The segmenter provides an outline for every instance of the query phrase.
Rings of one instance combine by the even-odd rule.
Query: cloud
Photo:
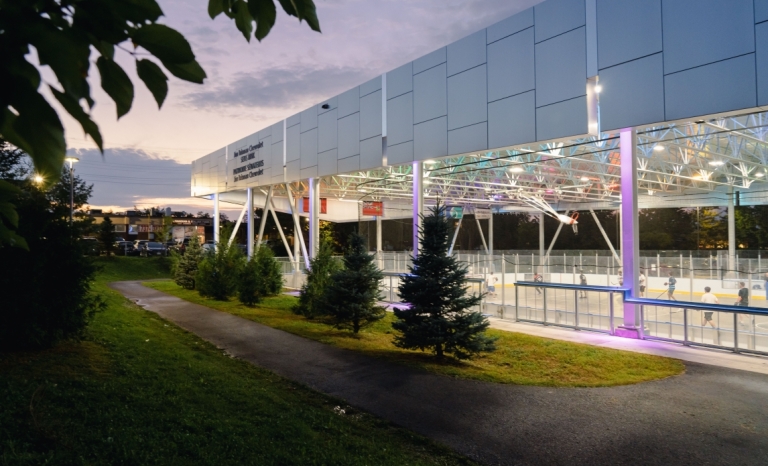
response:
[[[225,84],[209,86],[200,91],[185,95],[186,103],[196,109],[203,110],[237,107],[274,109],[298,107],[308,101],[319,100],[338,94],[370,78],[368,69],[349,66],[325,67],[316,67],[312,65],[295,64],[282,67],[275,67],[259,71],[235,73]]]

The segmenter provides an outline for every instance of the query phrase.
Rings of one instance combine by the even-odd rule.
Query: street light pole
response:
[[[65,161],[69,163],[70,188],[70,226],[72,226],[73,220],[74,191],[74,187],[73,164],[79,161],[79,158],[73,157],[66,157]]]

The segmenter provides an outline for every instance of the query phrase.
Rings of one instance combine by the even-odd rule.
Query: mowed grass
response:
[[[394,332],[390,326],[396,318],[390,312],[384,319],[354,335],[350,332],[337,330],[321,321],[312,321],[292,313],[290,309],[297,299],[284,295],[265,299],[260,305],[250,308],[234,300],[223,302],[201,297],[197,292],[183,289],[171,281],[157,281],[145,285],[181,298],[317,341],[450,376],[502,383],[559,387],[600,387],[630,384],[664,378],[682,373],[686,369],[680,360],[554,340],[523,334],[489,329],[488,334],[498,337],[497,351],[466,362],[450,360],[440,363],[431,354],[396,348],[392,343]]]
[[[0,465],[74,464],[259,465],[465,465],[474,463],[403,429],[399,429],[371,415],[351,409],[338,400],[332,399],[228,356],[215,347],[127,301],[105,285],[109,280],[161,278],[167,274],[163,262],[142,258],[120,258],[106,262],[95,287],[106,299],[108,308],[94,319],[85,341],[63,344],[45,352],[0,353]],[[340,415],[337,405],[346,412]]]

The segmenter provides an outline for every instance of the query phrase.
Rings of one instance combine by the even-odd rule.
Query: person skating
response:
[[[580,274],[579,278],[581,287],[582,286],[587,286],[587,280],[586,275],[585,275],[583,270],[580,270]],[[579,298],[585,298],[587,297],[586,293],[587,292],[583,289],[579,291]]]
[[[646,284],[646,280],[647,280],[643,270],[644,269],[640,269],[638,280],[640,295],[640,297],[645,297]]]
[[[543,277],[540,273],[536,272],[533,278],[533,281],[536,283],[542,283],[543,281]],[[542,294],[541,287],[535,287],[535,291],[536,290],[538,294]]]
[[[674,294],[676,286],[676,280],[672,273],[673,272],[669,272],[669,276],[668,281],[663,284],[668,287],[667,292],[668,298],[669,300],[673,300],[677,301],[677,300],[674,296]]]
[[[719,304],[719,300],[715,295],[711,293],[711,288],[707,286],[704,289],[705,293],[701,296],[701,302],[709,304]],[[713,322],[713,317],[714,311],[704,311],[702,319],[702,326],[706,326],[708,323],[712,328],[716,328]]]

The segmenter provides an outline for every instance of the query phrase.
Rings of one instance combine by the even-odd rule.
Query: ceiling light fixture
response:
[[[658,152],[661,151],[663,151],[665,149],[663,145],[659,144],[656,144],[653,149]]]
[[[725,164],[725,162],[721,161],[711,161],[710,160],[709,165],[714,166],[721,166]]]
[[[513,167],[508,170],[511,172],[513,172],[517,173],[522,172],[525,170],[521,167]]]

